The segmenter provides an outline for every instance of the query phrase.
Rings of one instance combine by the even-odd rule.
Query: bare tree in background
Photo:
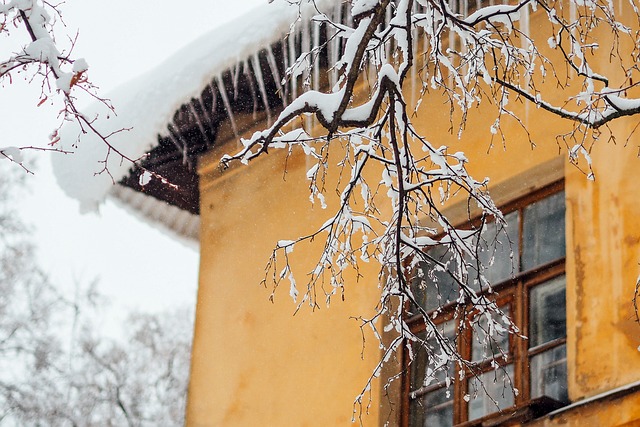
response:
[[[36,265],[34,249],[28,231],[14,210],[16,192],[25,190],[19,182],[25,176],[3,163],[0,184],[0,303],[0,424],[67,426],[108,426],[183,425],[188,378],[192,329],[192,312],[184,309],[153,314],[133,313],[128,317],[122,339],[113,339],[100,335],[97,320],[101,314],[97,306],[105,303],[91,285],[71,299],[59,291]]]

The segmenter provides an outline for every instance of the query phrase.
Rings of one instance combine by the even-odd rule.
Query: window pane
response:
[[[425,426],[425,409],[422,400],[418,399],[419,400],[411,400],[409,407],[410,414],[409,419],[409,427],[421,427]]]
[[[453,390],[448,390],[443,388],[434,392],[426,394],[423,399],[423,403],[426,409],[425,414],[425,425],[430,427],[435,426],[441,427],[453,425]]]
[[[449,271],[455,271],[455,265],[447,246],[438,246],[428,251],[428,255],[440,263],[445,265],[447,271],[442,270],[436,263],[429,261],[420,262],[419,267],[411,281],[412,291],[417,302],[427,311],[431,311],[450,302],[455,301],[458,297],[458,288]]]
[[[476,378],[469,378],[468,392],[470,399],[468,407],[469,420],[473,420],[509,407],[513,406],[514,402],[514,397],[512,381],[513,377],[513,365],[507,365],[506,367],[485,373]]]
[[[453,364],[448,364],[435,371],[434,378],[425,378],[425,373],[428,367],[428,360],[436,360],[437,356],[442,354],[442,349],[435,338],[430,338],[425,342],[413,344],[414,360],[411,366],[411,392],[426,386],[442,386],[415,399],[410,402],[410,426],[438,426],[447,427],[453,425],[453,379],[450,386],[447,390],[445,380],[446,376],[453,377]],[[455,342],[455,321],[449,321],[437,326],[439,330],[453,345]],[[424,340],[427,334],[423,332],[418,336]]]
[[[472,351],[472,361],[476,362],[485,360],[505,354],[509,354],[509,335],[508,330],[500,331],[494,330],[492,336],[488,326],[487,318],[483,316],[473,326]],[[510,306],[499,307],[507,317],[510,317]],[[494,316],[494,320],[507,329],[506,325]]]
[[[516,211],[504,216],[507,223],[507,228],[499,229],[494,221],[485,225],[480,244],[479,260],[484,268],[485,278],[493,285],[512,277],[514,272],[518,270],[519,248],[519,237],[518,212]]]
[[[410,421],[410,427],[449,427],[453,425],[453,390],[449,390],[441,388],[422,397],[416,400],[411,402],[410,409],[411,412]]]
[[[565,205],[564,192],[560,192],[532,204],[524,209],[522,266],[524,271],[565,256]]]
[[[529,346],[532,348],[558,338],[562,338],[566,336],[566,305],[565,276],[560,276],[535,287],[530,291],[529,312]]]
[[[547,396],[564,403],[568,403],[567,374],[566,345],[561,345],[531,358],[531,397],[535,398],[543,396]]]
[[[411,392],[415,391],[425,386],[431,385],[444,384],[446,376],[453,377],[453,364],[447,364],[447,366],[443,366],[434,373],[433,378],[427,379],[425,375],[429,360],[436,360],[429,355],[438,355],[442,354],[442,349],[435,338],[431,338],[426,341],[417,342],[413,344],[413,353],[414,359],[411,365]],[[438,325],[438,329],[452,345],[455,345],[455,321],[449,321],[442,324]],[[417,335],[424,341],[427,333],[423,332]],[[434,369],[433,365],[430,369]]]

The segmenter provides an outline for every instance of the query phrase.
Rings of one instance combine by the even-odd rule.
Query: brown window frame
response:
[[[510,305],[510,315],[515,324],[528,336],[529,330],[529,295],[532,289],[555,278],[565,275],[565,256],[535,267],[526,271],[521,271],[524,221],[522,221],[524,209],[536,202],[545,198],[564,191],[564,180],[560,180],[528,194],[502,206],[502,212],[506,214],[519,211],[518,256],[517,274],[494,285],[495,299],[499,307]],[[566,332],[564,337],[553,340],[532,348],[528,348],[529,341],[509,334],[509,353],[506,361],[500,356],[482,361],[477,366],[476,375],[496,370],[490,366],[492,359],[503,367],[513,364],[513,386],[518,389],[518,394],[514,396],[514,405],[509,408],[510,420],[514,420],[513,415],[520,414],[522,422],[565,405],[546,397],[531,399],[531,360],[534,356],[566,344]],[[453,394],[453,425],[461,427],[480,425],[487,420],[504,416],[504,411],[498,411],[470,421],[468,419],[468,403],[462,397],[467,393],[469,380],[475,376],[468,370],[461,381],[456,378],[451,387]],[[411,392],[411,367],[408,352],[403,353],[402,402],[400,426],[409,427]],[[465,328],[463,336],[456,339],[457,349],[468,361],[472,357],[472,328]],[[433,320],[437,326],[453,319],[456,306],[455,301],[443,307],[438,315]],[[425,330],[425,325],[420,315],[414,315],[406,319],[407,324],[413,333],[419,333]],[[435,384],[418,391],[415,399],[428,393],[446,387],[440,384]],[[466,224],[473,224],[479,222],[479,218],[474,218]],[[459,318],[453,328],[458,331]]]

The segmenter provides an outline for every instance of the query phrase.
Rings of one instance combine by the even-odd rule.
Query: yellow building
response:
[[[278,241],[305,235],[325,222],[338,197],[327,196],[328,211],[309,203],[308,162],[302,150],[273,151],[246,166],[219,167],[220,156],[239,150],[238,138],[266,128],[283,104],[277,92],[289,99],[301,89],[307,76],[312,87],[325,87],[333,76],[322,68],[306,72],[284,86],[280,82],[285,70],[304,49],[330,38],[330,29],[302,22],[286,42],[280,41],[292,18],[289,10],[265,7],[209,35],[168,63],[187,69],[201,66],[203,45],[211,55],[224,54],[189,79],[189,86],[175,100],[164,94],[165,105],[132,99],[132,111],[145,102],[164,130],[134,136],[155,147],[143,164],[179,185],[170,189],[156,180],[146,183],[142,172],[122,170],[120,185],[108,191],[145,215],[168,226],[182,236],[200,241],[201,262],[187,414],[188,426],[324,426],[351,425],[353,419],[365,425],[423,425],[640,426],[640,331],[632,302],[640,269],[640,200],[636,197],[640,168],[633,134],[638,118],[621,119],[611,125],[612,134],[631,138],[628,143],[597,142],[591,152],[595,182],[567,161],[566,149],[557,145],[556,136],[571,129],[571,124],[531,105],[514,106],[530,133],[528,137],[516,121],[501,123],[508,145],[489,148],[489,125],[496,117],[492,109],[470,111],[461,140],[450,134],[449,112],[438,93],[427,95],[414,125],[467,156],[472,177],[490,177],[489,191],[511,225],[515,272],[498,259],[488,274],[495,283],[499,303],[529,340],[506,335],[502,344],[507,354],[498,370],[478,364],[483,386],[466,374],[449,386],[444,383],[421,384],[427,362],[419,356],[409,365],[407,351],[387,366],[383,376],[400,373],[388,389],[375,379],[361,406],[353,401],[365,387],[381,356],[377,340],[367,331],[363,332],[357,318],[371,316],[380,297],[379,266],[364,263],[357,275],[348,276],[343,298],[335,294],[330,307],[296,307],[284,285],[274,291],[268,279],[264,287],[265,267]],[[318,245],[299,245],[292,255],[300,283],[318,260]],[[475,361],[475,331],[458,340],[458,350]],[[451,220],[462,225],[469,219],[463,202],[445,207]],[[455,322],[446,309],[433,318],[445,334],[454,334]],[[433,294],[413,282],[426,310],[433,308]],[[425,325],[407,309],[406,322],[417,334]],[[534,29],[543,27],[544,15],[533,14],[527,24]],[[338,53],[327,48],[324,59],[329,63]],[[443,281],[438,290],[446,300],[447,284]],[[337,178],[333,171],[327,178],[328,189]]]

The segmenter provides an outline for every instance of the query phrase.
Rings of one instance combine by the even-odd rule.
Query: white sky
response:
[[[34,156],[38,164],[35,176],[27,177],[31,192],[25,195],[21,211],[25,219],[35,226],[35,237],[39,250],[40,263],[57,283],[72,289],[76,283],[85,284],[95,277],[100,279],[99,289],[110,298],[119,313],[124,308],[159,309],[182,304],[194,304],[197,283],[198,261],[197,248],[189,248],[128,214],[110,202],[102,206],[100,214],[79,215],[77,203],[65,196],[57,186],[52,175],[48,155],[40,152]],[[79,31],[74,57],[85,57],[90,66],[89,77],[105,95],[116,87],[162,62],[168,56],[202,34],[268,0],[184,0],[180,2],[161,0],[68,0],[62,5],[69,36]],[[0,146],[44,145],[50,132],[57,125],[56,110],[47,103],[37,108],[39,88],[20,80],[16,79],[0,89]]]

